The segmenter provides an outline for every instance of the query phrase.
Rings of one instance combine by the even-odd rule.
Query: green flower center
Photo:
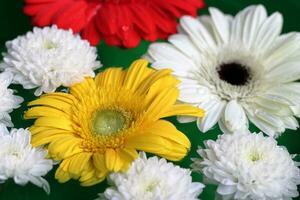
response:
[[[148,192],[153,192],[155,190],[159,183],[158,181],[154,181],[152,182],[151,182],[146,186],[145,191]]]
[[[118,132],[123,129],[126,125],[126,117],[122,112],[114,110],[100,110],[95,113],[93,121],[93,129],[95,133],[107,136],[114,134]]]
[[[250,159],[252,162],[256,162],[262,159],[262,157],[259,153],[254,151],[254,153],[253,151],[250,155]]]
[[[49,50],[52,49],[54,49],[58,47],[59,46],[55,43],[51,41],[47,41],[44,43],[44,47]]]

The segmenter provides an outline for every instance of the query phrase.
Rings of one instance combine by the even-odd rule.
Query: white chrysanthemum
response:
[[[27,184],[29,182],[43,188],[47,193],[50,193],[50,188],[48,183],[42,176],[46,175],[52,168],[53,164],[53,161],[45,158],[47,154],[47,151],[41,148],[32,148],[31,143],[30,145],[31,136],[30,132],[26,129],[12,129],[10,133],[3,125],[0,125],[0,183],[4,183],[7,179],[12,178],[16,184],[23,185]]]
[[[103,199],[114,200],[197,200],[204,187],[202,183],[192,182],[191,171],[187,169],[184,169],[167,162],[165,159],[160,159],[155,156],[147,159],[145,153],[140,153],[140,157],[134,161],[129,169],[126,173],[112,173],[109,177],[109,182],[112,186],[105,190],[104,194],[99,194],[99,200]]]
[[[156,69],[169,68],[173,69],[175,74],[182,82],[179,87],[181,94],[179,99],[183,102],[190,103],[206,110],[206,117],[197,120],[198,127],[202,132],[206,132],[218,122],[223,131],[228,131],[232,132],[247,129],[248,125],[248,119],[269,136],[277,136],[286,129],[298,129],[298,123],[294,116],[300,116],[300,83],[292,82],[300,78],[300,34],[292,33],[280,35],[283,22],[281,14],[275,13],[268,17],[264,6],[250,6],[233,17],[225,14],[214,8],[209,9],[211,16],[204,16],[197,19],[187,16],[180,18],[179,34],[172,35],[169,39],[169,43],[156,43],[151,45],[146,56]],[[184,117],[178,120],[182,122],[188,122],[196,119]]]
[[[23,98],[13,95],[13,90],[7,88],[11,84],[13,76],[11,73],[0,73],[0,124],[4,124],[5,126],[12,127],[13,125],[11,121],[11,118],[9,114],[13,109],[18,108],[23,101]]]
[[[226,134],[222,135],[215,141],[210,140],[205,142],[206,149],[199,149],[198,152],[202,159],[193,159],[194,163],[192,166],[194,170],[203,173],[209,182],[218,184],[217,193],[221,199],[226,200],[232,199],[237,200],[290,200],[298,195],[297,187],[300,183],[300,171],[297,163],[292,160],[292,157],[284,147],[277,146],[276,140],[271,137],[264,137],[262,133],[256,134],[251,134],[247,132],[239,134]]]
[[[95,47],[91,47],[87,41],[83,40],[77,35],[73,35],[71,30],[68,31],[59,29],[55,26],[50,27],[40,28],[34,28],[32,32],[28,32],[25,36],[20,36],[13,40],[6,43],[7,53],[4,53],[4,62],[1,67],[3,70],[12,72],[15,75],[14,80],[15,83],[22,84],[25,89],[37,88],[34,95],[39,95],[43,92],[53,92],[58,86],[69,86],[75,83],[82,81],[85,76],[95,76],[93,71],[101,66],[100,62],[96,61],[97,56]]]

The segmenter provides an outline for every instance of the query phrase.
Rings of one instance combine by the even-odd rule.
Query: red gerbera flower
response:
[[[97,45],[101,38],[105,40],[107,44],[128,47],[134,47],[138,45],[141,39],[153,41],[159,38],[163,39],[176,32],[176,19],[184,15],[196,16],[196,10],[204,6],[203,0],[25,0],[26,4],[24,10],[25,13],[33,17],[33,24],[39,26],[46,26],[51,24],[55,24],[61,28],[67,29],[71,28],[75,33],[80,32],[83,38],[88,39],[92,45]]]

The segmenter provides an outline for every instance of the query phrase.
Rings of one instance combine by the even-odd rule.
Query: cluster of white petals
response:
[[[101,66],[100,62],[96,61],[97,55],[95,47],[91,47],[88,41],[82,40],[79,35],[73,35],[71,30],[68,31],[59,29],[55,26],[50,27],[40,28],[34,28],[32,32],[28,32],[25,36],[20,36],[13,40],[6,43],[7,53],[4,53],[4,61],[1,65],[1,69],[14,73],[14,83],[22,84],[25,89],[37,88],[34,95],[39,95],[43,92],[53,92],[58,86],[70,86],[81,81],[88,76],[95,76],[94,71],[93,71]]]
[[[4,183],[7,179],[12,178],[16,184],[25,185],[29,182],[33,184],[43,188],[49,195],[50,191],[50,188],[48,183],[42,176],[46,175],[52,168],[53,164],[53,161],[49,159],[46,159],[47,151],[41,148],[33,148],[30,143],[31,139],[31,133],[26,129],[12,129],[10,133],[4,125],[0,125],[0,183]]]
[[[13,125],[11,121],[11,118],[9,114],[13,109],[18,108],[23,101],[23,98],[18,96],[13,95],[13,90],[8,88],[9,85],[11,84],[13,76],[11,73],[1,73],[0,76],[0,124],[2,124],[9,127],[13,127]]]
[[[105,199],[112,200],[197,200],[205,185],[196,182],[192,182],[191,171],[187,169],[184,169],[167,162],[165,159],[160,159],[155,156],[147,159],[145,153],[140,153],[140,157],[134,161],[128,171],[123,173],[112,173],[109,177],[109,182],[112,186],[106,189],[104,193],[99,195],[99,200]]]
[[[180,92],[179,100],[202,108],[207,111],[204,118],[179,117],[180,122],[197,121],[198,128],[203,132],[209,131],[217,122],[223,131],[234,132],[247,129],[250,121],[266,134],[276,137],[288,129],[296,130],[299,126],[294,116],[300,116],[300,83],[295,81],[300,78],[300,34],[296,32],[285,34],[281,34],[283,23],[282,15],[277,12],[268,17],[265,7],[260,6],[250,6],[239,12],[235,17],[223,13],[215,8],[209,8],[210,16],[202,16],[195,18],[188,16],[181,17],[178,29],[179,33],[169,37],[169,43],[155,43],[150,45],[146,58],[150,60],[156,69],[172,68],[174,75],[182,82],[179,86]]]
[[[300,183],[300,171],[297,163],[292,160],[292,157],[284,147],[278,146],[276,140],[270,137],[264,137],[262,133],[256,134],[246,133],[225,134],[221,135],[216,141],[209,140],[205,142],[205,149],[200,148],[198,152],[202,159],[195,159],[192,166],[194,170],[203,173],[209,183],[218,184],[217,195],[224,200],[289,200],[299,195],[297,187]]]

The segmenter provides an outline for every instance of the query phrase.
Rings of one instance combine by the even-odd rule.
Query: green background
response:
[[[107,187],[106,182],[90,187],[81,187],[77,181],[70,181],[64,184],[59,184],[54,178],[54,170],[45,177],[50,182],[51,190],[51,194],[47,195],[43,190],[30,184],[23,187],[15,185],[11,180],[0,186],[0,200],[78,200],[91,200],[97,198],[97,193],[102,192]],[[300,31],[300,1],[298,0],[214,0],[206,0],[206,5],[216,7],[227,13],[236,14],[238,11],[251,4],[264,4],[270,13],[277,11],[281,12],[284,17],[284,32],[296,31]],[[30,19],[22,13],[23,2],[20,0],[0,0],[0,50],[5,52],[5,42],[12,39],[21,34],[25,33],[31,29]],[[134,60],[138,58],[145,53],[149,44],[148,42],[142,42],[136,49],[122,49],[115,47],[110,47],[102,43],[97,47],[99,58],[104,66],[101,70],[111,66],[128,66]],[[169,119],[182,131],[187,134],[192,142],[192,148],[189,154],[183,161],[177,164],[187,168],[191,164],[190,157],[197,157],[196,152],[197,146],[202,145],[203,140],[211,139],[215,139],[220,132],[217,126],[210,131],[204,134],[199,132],[195,123],[183,124],[176,123],[174,118]],[[12,114],[13,121],[16,128],[26,127],[30,126],[32,122],[23,120],[23,114],[26,109],[26,103],[35,98],[32,91],[24,90],[21,86],[15,85],[11,88],[15,89],[17,94],[24,97],[25,101],[19,109],[15,110]],[[300,139],[300,129],[296,131],[287,131],[278,139],[279,145],[285,145],[291,154],[300,154],[300,147],[299,143]],[[206,186],[201,196],[201,200],[210,200],[214,199],[215,186]],[[194,181],[202,181],[201,176],[197,174],[193,174]],[[199,11],[199,14],[208,14],[207,9]],[[250,130],[256,130],[252,126]],[[176,182],[173,186],[176,187]]]

